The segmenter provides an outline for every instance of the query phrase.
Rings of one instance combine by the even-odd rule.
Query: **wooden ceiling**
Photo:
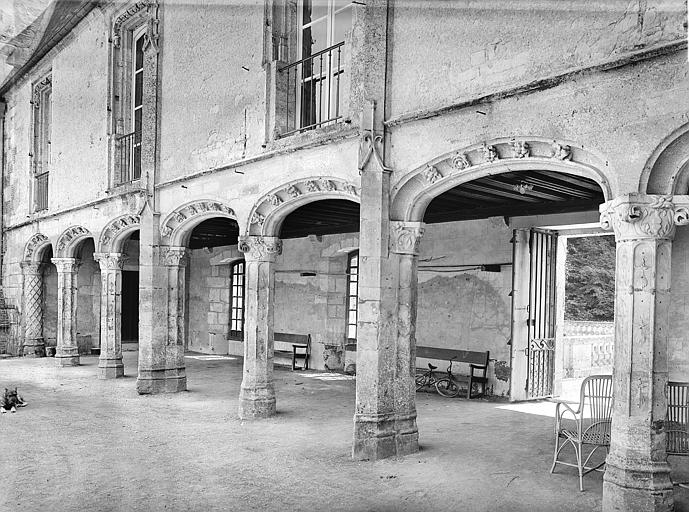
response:
[[[598,184],[590,179],[549,171],[522,171],[505,173],[475,180],[458,186],[436,197],[430,204],[425,213],[424,222],[435,223],[477,219],[495,216],[520,216],[596,210],[604,200],[603,194]],[[288,215],[281,228],[280,238],[286,239],[317,235],[359,232],[359,205],[351,201],[329,199],[306,204]],[[194,249],[237,244],[239,232],[236,222],[223,218],[215,218],[204,221],[195,228],[190,238],[190,248]]]

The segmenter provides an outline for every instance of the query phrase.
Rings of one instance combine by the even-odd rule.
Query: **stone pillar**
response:
[[[357,383],[353,455],[357,459],[378,459],[418,452],[418,430],[416,424],[415,393],[415,334],[417,283],[417,263],[418,247],[423,231],[422,223],[402,222],[390,222],[373,213],[384,226],[389,226],[390,233],[380,237],[375,228],[367,229],[367,214],[362,212],[362,222],[360,256],[359,314],[357,350]],[[362,192],[366,188],[362,182]],[[378,174],[382,178],[388,175]]]
[[[74,366],[80,364],[76,335],[77,305],[77,275],[79,260],[74,258],[52,258],[52,263],[56,266],[58,283],[57,296],[58,307],[57,322],[57,343],[55,359],[58,366]]]
[[[250,419],[270,417],[276,413],[276,399],[273,381],[273,353],[274,263],[282,248],[282,242],[276,237],[245,236],[240,239],[238,248],[245,256],[245,293],[244,350],[243,375],[239,399],[239,419]]]
[[[603,511],[656,512],[673,510],[673,492],[665,445],[664,421],[667,407],[665,389],[668,378],[668,332],[669,324],[671,249],[676,223],[686,224],[689,217],[687,208],[674,206],[671,196],[656,196],[632,194],[618,197],[601,206],[601,223],[604,228],[614,230],[617,243],[616,263],[615,338],[613,381],[614,389],[614,404],[610,451],[608,456],[603,489]]]
[[[100,264],[101,282],[101,292],[100,305],[101,317],[99,370],[98,375],[100,379],[124,377],[124,367],[122,359],[121,338],[122,267],[126,258],[122,253],[94,253],[94,259]]]
[[[40,263],[28,262],[21,262],[23,281],[23,308],[24,334],[22,355],[30,357],[41,357],[45,356],[45,345],[43,337],[43,281],[42,266]]]

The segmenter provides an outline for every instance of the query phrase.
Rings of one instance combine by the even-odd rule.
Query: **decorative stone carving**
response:
[[[423,174],[425,178],[428,183],[432,184],[444,177],[442,175],[435,166],[428,165],[425,170]]]
[[[52,258],[51,262],[55,265],[57,273],[76,273],[81,263],[81,261],[75,258]]]
[[[126,229],[132,228],[140,225],[140,216],[135,214],[125,215],[110,222],[103,230],[101,234],[98,246],[102,252],[108,252],[104,249],[110,244],[112,240],[116,238],[119,233]]]
[[[43,333],[43,280],[41,270],[41,264],[29,262],[22,262],[21,265],[23,277],[23,307],[24,327],[23,354],[29,356],[42,355],[44,350]]]
[[[101,271],[107,271],[122,270],[125,262],[127,258],[124,254],[120,253],[94,253],[93,256],[94,260],[98,262],[100,267]]]
[[[163,257],[163,261],[166,266],[177,267],[185,267],[188,263],[188,250],[184,247],[169,247],[165,252]]]
[[[638,194],[620,197],[601,205],[601,213],[600,222],[603,229],[608,230],[614,230],[617,240],[625,240],[645,238],[664,239],[671,239],[674,235],[676,224],[688,224],[686,207],[676,212],[671,196],[649,196]]]
[[[209,200],[197,201],[180,207],[169,215],[166,218],[162,223],[161,232],[161,236],[166,239],[171,237],[175,230],[183,223],[197,216],[206,214],[209,212],[217,212],[222,215],[237,220],[233,209],[217,201]]]
[[[451,162],[451,166],[455,169],[460,171],[468,168],[472,165],[466,153],[461,152],[457,154],[452,158]]]
[[[273,206],[274,207],[280,206],[283,202],[281,198],[274,194],[270,194],[272,195],[267,196],[267,202]]]
[[[265,217],[259,213],[257,212],[253,212],[251,220],[251,224],[256,224],[263,225],[265,221]]]
[[[491,163],[499,159],[499,155],[495,146],[484,143],[482,150],[484,161],[487,163]]]
[[[67,248],[76,240],[90,235],[90,233],[87,229],[80,226],[73,226],[69,228],[59,237],[57,245],[57,250],[58,254],[62,254],[65,250]]]
[[[282,251],[282,241],[276,237],[250,236],[244,236],[239,238],[238,246],[238,250],[246,255],[244,259],[258,261],[273,261]]]
[[[419,244],[424,233],[423,223],[417,222],[410,222],[392,221],[390,225],[391,227],[391,251],[395,253],[402,254],[418,255]]]
[[[360,138],[359,150],[358,167],[359,171],[363,171],[372,157],[373,156],[381,170],[389,173],[393,170],[385,165],[383,157],[383,148],[384,134],[375,129],[375,112],[376,106],[375,101],[368,101],[367,105],[362,114],[361,127],[367,127],[362,130]]]
[[[50,87],[52,84],[52,74],[49,74],[34,84],[32,95],[32,104],[35,109],[39,109],[41,98],[43,91]]]
[[[144,50],[148,49],[149,44],[155,52],[159,52],[159,29],[158,6],[157,1],[149,3],[148,8],[149,17],[147,21],[146,40],[145,38]]]
[[[148,2],[137,2],[124,12],[124,13],[117,17],[113,25],[113,32],[112,43],[115,48],[120,48],[121,44],[121,33],[122,25],[128,20],[148,6]]]
[[[534,186],[533,184],[528,183],[524,181],[522,181],[518,184],[513,185],[513,189],[523,195],[528,191],[529,191],[533,190]]]
[[[310,180],[306,182],[306,188],[308,192],[317,192],[320,190],[316,181]]]
[[[349,184],[345,184],[344,187],[344,191],[350,195],[355,196],[353,197],[358,197],[358,192],[357,188],[353,185]]]
[[[24,260],[28,261],[32,260],[36,248],[45,243],[49,240],[46,236],[40,233],[35,233],[29,240],[26,245],[24,253]]]
[[[301,191],[293,185],[289,185],[286,190],[287,194],[292,198],[296,198],[300,196],[301,195]]]
[[[332,191],[330,192],[337,190],[336,183],[331,180],[326,179],[322,179],[320,180],[322,188],[327,191]]]
[[[572,158],[571,147],[567,145],[563,145],[555,141],[552,145],[553,154],[552,152],[552,158],[565,161],[569,161],[573,159]]]
[[[515,140],[510,143],[514,151],[514,157],[520,159],[530,157],[530,147],[527,141],[521,141]]]

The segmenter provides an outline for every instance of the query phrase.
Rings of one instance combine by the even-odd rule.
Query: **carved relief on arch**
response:
[[[57,246],[57,257],[73,257],[71,253],[74,247],[77,243],[85,238],[92,236],[89,230],[81,226],[72,226],[63,232],[58,239]]]
[[[257,235],[270,235],[273,220],[280,217],[280,211],[292,211],[296,203],[307,203],[314,200],[323,199],[334,199],[341,198],[359,202],[360,188],[352,183],[338,178],[328,177],[311,177],[287,183],[263,196],[251,210],[247,227],[247,233]]]
[[[130,20],[143,11],[146,10],[151,2],[147,1],[141,1],[134,3],[116,18],[113,24],[113,29],[112,42],[114,47],[118,49],[121,45],[122,33],[122,27],[127,25],[130,21]]]
[[[125,231],[129,231],[140,226],[140,216],[136,214],[128,214],[119,217],[108,223],[102,231],[98,242],[97,251],[106,253],[113,252],[118,252],[113,250],[113,242],[117,240],[118,236]]]
[[[224,204],[214,200],[200,200],[189,203],[178,208],[167,216],[161,224],[161,237],[164,244],[169,245],[171,240],[176,239],[176,233],[182,225],[187,224],[195,219],[206,217],[217,216],[227,217],[236,220],[236,215],[233,209]]]
[[[27,262],[34,261],[34,257],[37,249],[50,243],[48,237],[40,233],[35,233],[28,241],[25,247],[23,260]]]

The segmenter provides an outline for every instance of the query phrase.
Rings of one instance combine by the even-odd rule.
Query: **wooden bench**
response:
[[[469,363],[469,375],[453,375],[458,382],[468,382],[467,398],[472,399],[472,389],[474,382],[481,387],[481,395],[485,395],[487,379],[486,373],[489,362],[489,351],[484,352],[417,346],[416,349],[416,357],[420,358]]]
[[[301,334],[281,333],[275,332],[273,336],[274,340],[274,355],[291,358],[292,364],[292,370],[299,369],[306,370],[308,369],[311,346],[311,338],[310,334]],[[303,360],[300,368],[297,368],[296,364],[299,359]]]

